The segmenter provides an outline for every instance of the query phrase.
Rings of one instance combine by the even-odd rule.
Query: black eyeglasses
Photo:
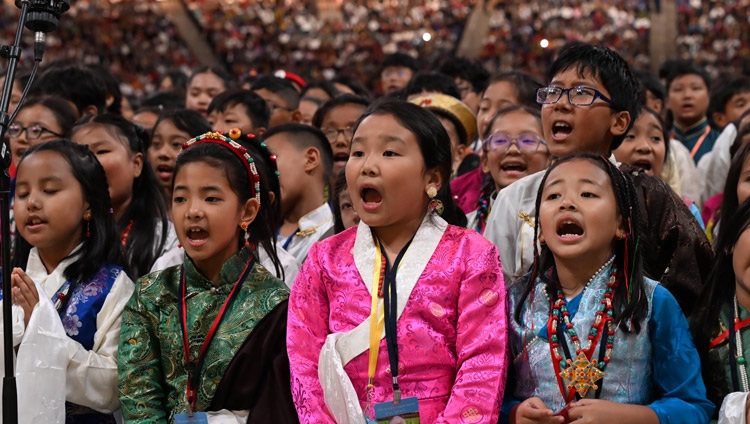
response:
[[[24,127],[17,123],[12,123],[8,128],[8,135],[14,138],[19,137],[24,131],[28,140],[35,140],[40,138],[44,132],[49,133],[58,137],[63,137],[63,135],[50,130],[40,125],[32,125],[28,127]]]
[[[347,127],[339,129],[333,128],[328,128],[323,130],[324,135],[326,136],[329,141],[333,141],[337,138],[339,134],[343,134],[345,139],[349,140],[353,137],[354,131],[354,127]]]
[[[537,104],[554,104],[558,103],[564,94],[567,92],[569,104],[576,106],[591,106],[597,99],[601,99],[613,108],[617,108],[613,101],[604,95],[598,90],[590,87],[580,86],[565,89],[560,87],[552,86],[537,88],[536,97]]]
[[[546,146],[545,140],[533,133],[523,133],[515,137],[514,137],[507,133],[499,131],[489,136],[484,142],[485,151],[488,151],[504,153],[508,151],[511,145],[515,144],[521,153],[526,154],[532,154],[538,151],[540,146]]]

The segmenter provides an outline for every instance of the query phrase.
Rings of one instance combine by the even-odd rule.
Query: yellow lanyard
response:
[[[368,389],[374,388],[374,380],[379,352],[381,335],[384,327],[384,312],[379,306],[379,283],[381,278],[382,256],[378,241],[375,239],[376,249],[375,262],[371,296],[372,300],[370,319],[370,344],[368,374]]]

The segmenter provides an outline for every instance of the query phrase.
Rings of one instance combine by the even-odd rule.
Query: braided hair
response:
[[[625,226],[625,239],[615,241],[615,259],[614,264],[618,269],[616,278],[623,284],[618,284],[615,290],[613,299],[614,321],[621,330],[628,332],[634,329],[636,333],[640,332],[642,321],[647,317],[648,305],[643,283],[644,275],[642,262],[638,247],[640,239],[638,198],[632,180],[605,157],[592,154],[577,154],[560,158],[554,161],[545,174],[539,187],[536,202],[534,238],[534,260],[531,271],[520,279],[525,282],[525,289],[514,313],[514,319],[519,323],[524,303],[533,291],[536,279],[540,279],[545,283],[548,293],[556,292],[559,284],[555,270],[555,261],[553,253],[546,245],[542,245],[540,250],[537,243],[539,232],[539,214],[543,190],[550,173],[561,164],[572,161],[588,161],[604,171],[609,177],[617,204],[617,211]]]

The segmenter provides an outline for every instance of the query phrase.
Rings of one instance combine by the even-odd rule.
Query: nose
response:
[[[649,153],[653,150],[648,140],[644,139],[638,139],[638,143],[636,147],[636,151],[640,153]]]
[[[511,140],[510,144],[509,144],[505,153],[507,155],[519,156],[522,154],[518,145],[518,141],[514,139],[515,140]]]
[[[568,110],[572,108],[574,106],[570,103],[569,96],[569,92],[564,92],[561,96],[557,103],[554,104],[554,109],[557,110]]]
[[[29,193],[26,199],[26,208],[28,211],[32,211],[39,210],[40,206],[41,206],[39,202],[35,193]]]
[[[571,201],[569,196],[568,198],[566,195],[566,198],[565,196],[560,204],[560,210],[575,210],[576,208],[575,204]]]
[[[377,165],[371,155],[369,158],[365,158],[362,165],[361,169],[362,175],[367,176],[373,176],[377,175]]]

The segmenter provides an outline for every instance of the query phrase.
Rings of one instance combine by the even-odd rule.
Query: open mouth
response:
[[[571,220],[563,220],[558,224],[557,229],[557,235],[563,238],[573,238],[583,236],[584,232],[583,228],[577,223]]]
[[[44,223],[44,222],[41,218],[35,217],[29,217],[26,221],[26,225],[31,226],[39,225]]]
[[[208,237],[208,232],[201,228],[192,228],[187,231],[187,237],[189,244],[194,246],[199,245],[205,243]]]
[[[572,132],[573,129],[571,125],[565,122],[558,121],[558,122],[553,123],[552,129],[553,137],[556,139],[560,139],[568,137]]]
[[[501,170],[505,172],[515,172],[522,173],[527,171],[527,167],[526,164],[515,162],[511,163],[503,164],[501,166]]]
[[[362,189],[360,193],[362,199],[364,203],[372,205],[379,204],[382,200],[382,196],[375,188],[367,187]]]
[[[651,171],[652,169],[652,164],[650,161],[646,160],[637,160],[639,161],[635,161],[632,165],[639,168],[643,169],[645,171]]]
[[[171,178],[173,174],[174,168],[168,165],[163,165],[163,164],[157,166],[157,172],[159,177],[163,179],[166,179]]]
[[[346,153],[336,153],[333,158],[334,160],[334,166],[337,166],[341,167],[345,166],[350,156]]]

